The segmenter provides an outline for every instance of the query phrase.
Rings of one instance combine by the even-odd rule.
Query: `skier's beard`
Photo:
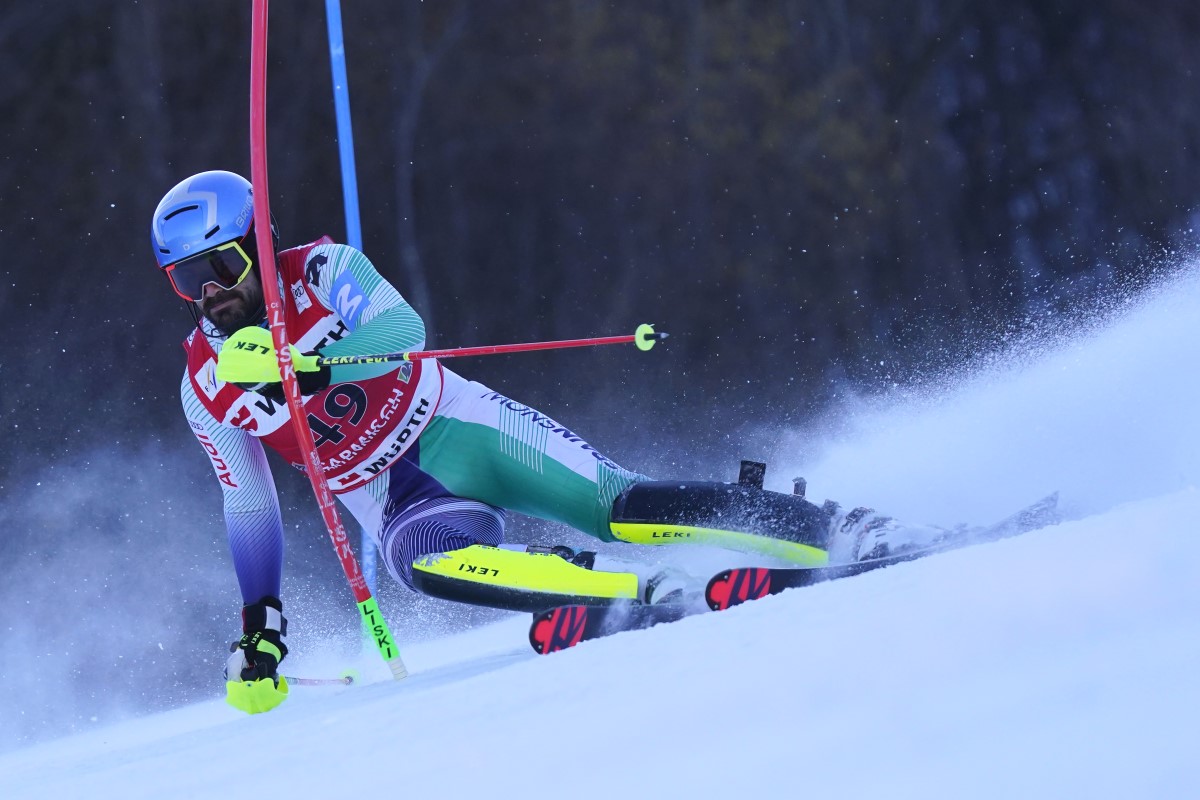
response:
[[[204,304],[211,309],[203,312],[205,317],[220,331],[226,336],[231,335],[242,328],[259,324],[265,316],[265,304],[261,284],[252,286],[243,286],[214,295]]]

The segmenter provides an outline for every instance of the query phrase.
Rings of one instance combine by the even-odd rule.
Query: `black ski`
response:
[[[977,544],[997,541],[1019,535],[1057,522],[1060,518],[1057,506],[1058,493],[1053,493],[996,524],[984,528],[964,530],[926,548],[846,564],[807,568],[772,568],[750,567],[725,570],[711,578],[705,590],[705,602],[712,610],[721,610],[755,599],[779,593],[787,589],[804,587],[828,581],[851,577],[886,567]]]
[[[781,568],[747,567],[724,570],[711,578],[705,590],[705,602],[711,610],[722,610],[752,600],[780,593],[786,589],[807,587],[818,583],[850,577],[950,550],[955,547],[934,546],[901,554],[840,565],[805,568]]]
[[[963,530],[927,548],[848,564],[805,568],[744,567],[725,570],[710,578],[702,599],[693,596],[681,601],[648,605],[635,602],[601,606],[589,605],[558,606],[535,614],[529,636],[534,650],[540,654],[547,654],[571,647],[581,642],[625,631],[643,629],[677,620],[709,610],[721,610],[787,590],[854,576],[879,569],[976,544],[998,541],[1059,522],[1056,492],[994,525],[983,528]]]

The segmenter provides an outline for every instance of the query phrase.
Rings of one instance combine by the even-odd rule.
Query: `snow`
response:
[[[351,658],[362,679],[352,687],[301,687],[277,710],[249,718],[215,699],[0,754],[0,797],[226,797],[248,792],[273,797],[708,797],[727,792],[776,796],[1012,798],[1200,797],[1195,728],[1200,713],[1199,550],[1193,542],[1199,516],[1196,339],[1200,293],[1194,273],[1185,274],[1102,325],[989,365],[932,392],[860,405],[854,419],[805,458],[782,436],[773,476],[809,475],[810,490],[871,499],[879,507],[936,522],[989,522],[1057,487],[1071,519],[1032,534],[780,595],[723,612],[600,640],[548,657],[535,656],[526,641],[528,617],[521,615],[401,648],[412,677],[392,682],[379,658]],[[330,675],[338,668],[298,654],[286,666]]]

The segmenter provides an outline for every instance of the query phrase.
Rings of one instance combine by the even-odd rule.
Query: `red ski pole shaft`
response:
[[[476,356],[593,346],[632,343],[642,350],[650,350],[655,342],[667,338],[668,334],[654,331],[652,325],[644,324],[639,326],[635,334],[579,339],[508,344],[421,351],[413,351],[373,355],[317,357],[318,365],[339,365],[373,363],[393,361],[413,361],[422,359]]]

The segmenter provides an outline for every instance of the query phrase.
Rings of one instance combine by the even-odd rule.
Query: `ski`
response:
[[[705,602],[711,610],[723,610],[745,602],[780,593],[787,589],[804,587],[857,575],[955,549],[947,546],[933,546],[896,555],[839,565],[804,568],[741,567],[724,570],[711,578],[705,590]]]
[[[635,601],[611,605],[570,605],[554,607],[535,614],[528,637],[536,653],[547,654],[572,647],[580,642],[675,621],[710,610],[718,611],[788,590],[845,578],[973,545],[1010,538],[1061,521],[1057,506],[1058,494],[1053,493],[992,526],[957,531],[944,540],[925,548],[852,563],[817,567],[745,567],[725,570],[709,579],[702,599],[692,596],[680,601],[646,605]]]
[[[785,590],[855,576],[876,570],[977,544],[1002,540],[1053,524],[1060,519],[1057,506],[1058,494],[1053,493],[992,526],[958,532],[942,541],[921,549],[845,564],[804,568],[778,568],[748,567],[725,570],[711,578],[705,590],[705,603],[711,610],[722,610],[752,600],[776,594]]]
[[[535,652],[544,655],[572,647],[581,642],[627,631],[645,629],[661,623],[675,622],[682,618],[707,611],[702,598],[694,596],[687,600],[649,604],[634,601],[605,605],[569,605],[554,607],[535,614],[529,632],[529,640]]]

